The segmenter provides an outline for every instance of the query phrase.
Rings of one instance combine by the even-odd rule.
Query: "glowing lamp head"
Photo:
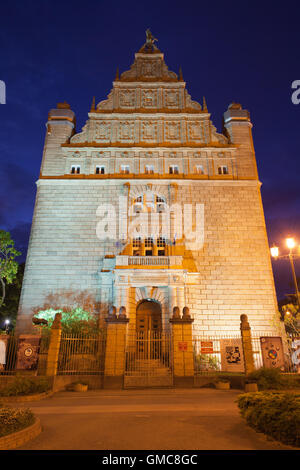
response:
[[[294,238],[290,237],[289,237],[287,238],[286,239],[286,244],[289,249],[293,249],[294,248],[296,244]]]
[[[279,255],[279,249],[278,247],[274,245],[275,246],[271,247],[270,252],[271,250],[271,256],[275,258],[277,258]]]
[[[5,325],[8,325],[10,322],[10,320],[8,319],[5,320]]]

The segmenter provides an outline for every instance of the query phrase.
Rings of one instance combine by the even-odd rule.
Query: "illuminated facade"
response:
[[[239,332],[240,314],[247,314],[253,330],[275,333],[273,321],[277,306],[252,136],[250,116],[239,104],[232,103],[224,114],[224,132],[218,133],[212,122],[204,99],[202,106],[191,99],[182,76],[168,70],[164,56],[154,44],[154,39],[148,35],[147,41],[136,55],[130,70],[117,75],[107,99],[96,105],[94,101],[82,132],[75,133],[75,114],[65,102],[49,112],[41,171],[37,186],[36,202],[18,318],[18,328],[23,331],[30,327],[33,308],[43,304],[48,295],[60,295],[61,290],[76,293],[84,291],[94,297],[99,306],[96,314],[106,316],[110,306],[125,307],[130,329],[167,329],[173,308],[187,305],[194,320],[194,332],[208,335]]]

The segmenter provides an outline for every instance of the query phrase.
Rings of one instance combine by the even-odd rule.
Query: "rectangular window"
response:
[[[141,238],[134,238],[132,242],[133,250],[133,256],[141,256]]]
[[[145,168],[145,174],[152,174],[154,173],[154,169],[153,165],[146,165]]]
[[[105,167],[103,166],[96,166],[96,170],[95,173],[98,174],[105,174]]]
[[[71,170],[71,174],[80,174],[80,166],[78,166],[72,165]]]
[[[129,174],[130,171],[129,166],[130,165],[121,165],[121,170],[119,171],[123,174]]]
[[[195,170],[196,173],[199,174],[204,174],[204,169],[202,165],[196,165]]]
[[[152,237],[148,237],[146,238],[145,239],[145,248],[152,248],[153,246],[153,239]]]
[[[224,174],[222,175],[228,174],[228,167],[224,165],[222,165],[218,167],[218,174],[220,175]]]
[[[176,165],[172,165],[170,166],[169,167],[169,174],[177,174],[179,173],[178,166]]]

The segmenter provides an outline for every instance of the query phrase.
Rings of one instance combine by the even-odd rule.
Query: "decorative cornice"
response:
[[[154,143],[155,142],[149,143],[140,142],[128,143],[116,142],[109,143],[99,142],[79,142],[65,143],[61,144],[61,147],[79,148],[82,147],[107,147],[134,148],[138,147],[145,148],[159,148],[163,147],[170,148],[188,148],[186,147],[195,148],[222,148],[226,149],[239,147],[237,145],[229,144],[223,144],[214,143],[210,144],[206,143],[195,143],[191,142],[179,143],[168,142]]]

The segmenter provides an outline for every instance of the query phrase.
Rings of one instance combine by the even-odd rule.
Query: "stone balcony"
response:
[[[128,267],[128,269],[138,267],[144,267],[154,266],[158,268],[177,267],[182,268],[182,256],[130,256],[120,255],[116,257],[116,268],[121,267]]]

